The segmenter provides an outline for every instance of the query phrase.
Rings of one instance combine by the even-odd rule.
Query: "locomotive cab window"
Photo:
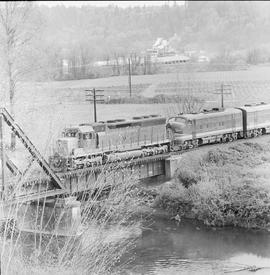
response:
[[[90,139],[90,133],[87,133],[83,134],[83,139],[85,140]]]
[[[76,132],[67,131],[65,134],[66,137],[76,137]]]
[[[175,120],[177,122],[185,123],[186,121],[186,119],[180,117],[176,117]]]
[[[170,118],[169,120],[168,118],[168,123],[176,121],[176,118]]]

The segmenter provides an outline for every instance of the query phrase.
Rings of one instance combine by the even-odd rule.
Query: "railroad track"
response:
[[[257,139],[261,139],[260,140],[268,137],[269,139],[270,135],[270,134],[264,134],[263,136],[259,136],[251,138],[243,138],[232,141],[233,142],[219,143],[205,144],[198,147],[196,147],[189,149],[182,150],[180,151],[170,152],[170,156],[177,155],[181,155],[181,154],[195,151],[200,150],[206,149],[208,150],[212,148],[223,146],[228,146],[233,144],[244,143],[249,141],[253,141]]]

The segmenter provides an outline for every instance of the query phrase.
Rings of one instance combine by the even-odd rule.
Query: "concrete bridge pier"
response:
[[[46,201],[34,202],[30,202],[22,204],[18,211],[18,215],[16,215],[17,226],[19,230],[27,232],[49,234],[65,236],[75,236],[79,235],[81,227],[81,214],[80,207],[81,203],[75,199],[77,197],[67,197],[69,198],[47,199]]]
[[[167,180],[168,180],[172,179],[176,171],[180,166],[181,158],[182,160],[182,155],[174,155],[176,156],[172,156],[166,159],[165,160],[165,176]]]

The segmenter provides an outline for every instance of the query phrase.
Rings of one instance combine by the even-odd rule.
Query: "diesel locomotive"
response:
[[[270,105],[263,102],[258,104],[247,104],[241,107],[222,109],[215,108],[211,110],[204,110],[203,112],[195,114],[185,114],[169,118],[166,125],[167,135],[171,142],[170,150],[177,151],[189,148],[190,149],[201,145],[218,142],[224,143],[227,142],[231,142],[237,139],[244,138],[249,138],[259,136],[270,132]]]
[[[57,139],[53,156],[49,158],[50,166],[56,171],[63,171],[82,168],[106,163],[127,160],[164,153],[168,151],[168,141],[166,137],[166,118],[158,115],[149,115],[147,116],[137,116],[129,120],[119,119],[115,120],[101,121],[97,123],[87,124],[82,124],[66,128],[63,130],[61,138]]]
[[[162,116],[155,115],[135,117],[129,120],[111,120],[90,124],[82,124],[64,129],[62,137],[57,140],[53,155],[49,159],[50,166],[56,171],[65,171],[98,165],[110,162],[124,161],[176,151],[191,149],[205,144],[230,142],[242,138],[249,138],[259,136],[270,132],[270,104],[262,103],[256,104],[249,104],[239,107],[223,109],[215,108],[198,113],[186,114],[181,114],[167,119]]]

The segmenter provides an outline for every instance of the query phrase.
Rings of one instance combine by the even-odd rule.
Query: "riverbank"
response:
[[[181,165],[176,172],[174,178],[169,182],[155,188],[156,195],[153,201],[152,206],[156,209],[165,210],[169,218],[174,217],[179,221],[184,218],[195,219],[202,222],[206,225],[216,227],[223,227],[228,226],[270,230],[270,185],[269,181],[270,171],[270,139],[265,137],[261,139],[247,140],[240,143],[232,144],[228,144],[219,148],[198,151],[184,154]]]

